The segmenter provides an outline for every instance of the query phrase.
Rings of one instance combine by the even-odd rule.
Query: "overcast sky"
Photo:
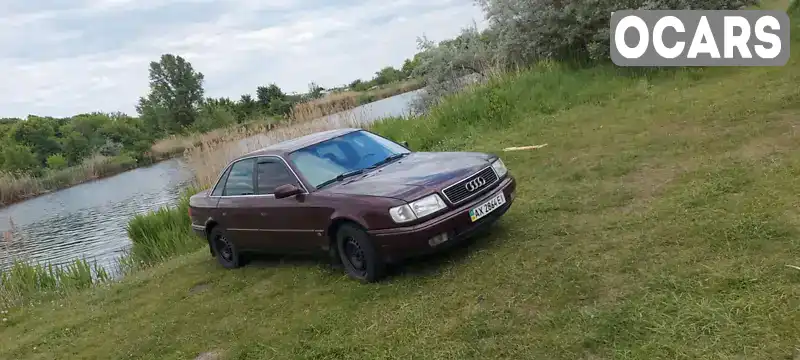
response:
[[[30,114],[59,117],[94,111],[135,113],[136,100],[148,91],[148,64],[166,52],[186,57],[197,70],[204,73],[206,96],[226,96],[236,99],[245,92],[255,95],[256,86],[275,82],[287,92],[303,92],[312,80],[325,87],[345,84],[357,78],[368,79],[384,65],[398,66],[416,52],[416,37],[424,34],[437,41],[457,35],[460,28],[483,20],[481,10],[469,0],[83,0],[0,0],[0,117],[24,117]]]

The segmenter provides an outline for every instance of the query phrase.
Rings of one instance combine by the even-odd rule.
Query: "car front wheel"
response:
[[[209,235],[210,241],[217,258],[221,265],[226,268],[231,269],[240,267],[242,264],[241,256],[235,245],[230,241],[225,233],[220,228],[214,228]]]
[[[350,277],[366,283],[374,282],[381,279],[384,275],[385,265],[383,261],[378,255],[367,233],[358,227],[350,224],[345,224],[340,227],[336,234],[337,246],[345,270]]]

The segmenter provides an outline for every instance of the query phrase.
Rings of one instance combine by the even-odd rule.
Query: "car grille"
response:
[[[443,193],[447,199],[449,201],[453,204],[458,204],[480,193],[484,190],[490,188],[498,179],[496,174],[491,166],[490,166],[459,182],[444,189]]]

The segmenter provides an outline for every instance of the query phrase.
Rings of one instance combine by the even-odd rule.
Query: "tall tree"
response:
[[[238,108],[236,112],[238,122],[243,122],[256,113],[258,109],[258,104],[253,98],[250,94],[242,94],[237,105]]]
[[[385,67],[376,73],[375,81],[378,85],[382,85],[394,82],[401,80],[405,78],[405,74],[401,71],[394,68],[390,66]]]
[[[264,107],[269,107],[270,103],[275,100],[283,100],[285,97],[285,95],[281,89],[275,84],[273,83],[268,86],[261,86],[257,88],[257,98],[260,105]]]
[[[141,98],[136,110],[144,117],[156,117],[155,121],[152,119],[145,121],[152,125],[157,124],[166,132],[173,133],[190,126],[194,123],[198,115],[198,109],[204,98],[204,92],[203,88],[204,74],[195,71],[190,63],[180,56],[169,54],[163,54],[158,62],[151,62],[149,71],[150,87],[150,92],[146,98]]]

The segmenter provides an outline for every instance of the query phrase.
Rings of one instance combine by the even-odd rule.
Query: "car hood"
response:
[[[362,176],[352,178],[330,187],[326,190],[335,193],[343,194],[390,197],[407,201],[411,201],[452,184],[488,166],[495,157],[488,154],[469,152],[414,152],[401,159],[369,172]]]

